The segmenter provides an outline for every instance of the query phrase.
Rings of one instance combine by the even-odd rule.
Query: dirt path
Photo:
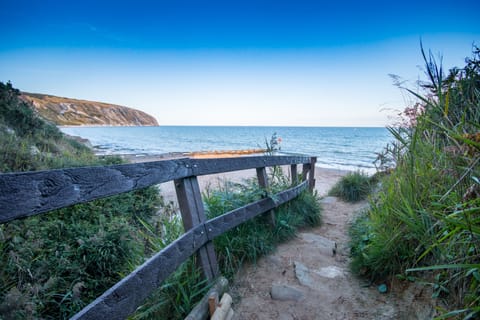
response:
[[[354,204],[349,204],[331,196],[322,199],[323,215],[323,223],[321,227],[304,230],[293,240],[279,246],[274,254],[263,258],[255,265],[247,265],[240,271],[231,287],[230,292],[234,299],[235,319],[273,319],[277,320],[316,319],[432,319],[433,309],[429,303],[431,294],[423,287],[401,283],[388,284],[388,293],[380,293],[375,286],[368,286],[349,272],[348,266],[349,258],[347,228],[354,214],[366,206],[365,202]],[[317,177],[317,188],[322,195],[342,174],[337,174],[335,179],[330,179],[328,184],[322,183],[322,177]],[[336,254],[332,253],[333,242],[336,242]]]

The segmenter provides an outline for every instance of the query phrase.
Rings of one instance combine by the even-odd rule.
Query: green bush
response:
[[[344,200],[348,202],[355,202],[366,199],[371,191],[372,187],[372,180],[368,175],[361,171],[356,171],[347,174],[340,179],[332,188],[329,192],[329,195],[339,197]]]

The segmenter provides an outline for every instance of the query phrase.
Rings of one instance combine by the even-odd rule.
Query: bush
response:
[[[437,309],[444,314],[439,318],[460,317],[471,319],[480,316],[480,254],[480,178],[480,136],[478,132],[480,120],[480,50],[475,47],[472,58],[467,58],[464,69],[453,68],[446,78],[431,55],[427,56],[422,49],[429,82],[422,85],[426,92],[422,95],[406,89],[418,99],[416,106],[406,109],[404,125],[389,129],[396,139],[395,146],[387,149],[385,158],[396,165],[392,173],[382,178],[381,188],[371,201],[370,210],[358,217],[351,227],[352,268],[358,274],[377,280],[395,276],[412,279],[426,277],[422,282],[432,285],[434,297],[445,299],[448,309]]]
[[[150,248],[142,236],[143,226],[138,219],[150,221],[163,202],[154,186],[145,189],[61,209],[41,215],[13,221],[0,226],[0,319],[50,319],[67,318],[73,315],[131,271],[142,262]],[[38,117],[29,104],[19,99],[19,91],[9,83],[0,83],[0,172],[24,171],[90,165],[107,165],[121,162],[119,157],[97,158],[91,150],[66,137],[53,125]]]
[[[366,174],[361,171],[357,171],[355,172],[349,173],[340,179],[332,188],[329,192],[329,195],[339,197],[344,200],[348,202],[355,202],[366,199],[372,188],[372,182],[370,177]]]

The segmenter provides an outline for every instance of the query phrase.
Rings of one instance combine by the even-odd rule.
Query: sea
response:
[[[388,130],[382,127],[277,127],[243,126],[159,126],[157,127],[61,127],[62,131],[68,134],[88,139],[94,147],[98,154],[134,154],[139,156],[148,155],[158,155],[172,153],[211,151],[226,151],[265,148],[272,136],[276,135],[280,150],[277,154],[317,156],[317,167],[347,170],[361,170],[367,173],[375,173],[374,162],[377,156],[393,139]]]

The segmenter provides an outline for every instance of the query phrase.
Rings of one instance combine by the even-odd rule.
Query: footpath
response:
[[[279,246],[273,254],[262,258],[254,265],[245,265],[237,275],[235,281],[230,287],[235,313],[234,319],[259,320],[269,319],[282,320],[343,319],[431,319],[435,312],[430,302],[431,292],[424,286],[397,281],[387,284],[387,293],[378,292],[377,285],[371,285],[351,274],[349,270],[348,227],[354,216],[367,206],[366,202],[352,204],[346,203],[334,197],[324,197],[322,201],[323,213],[323,222],[320,227],[302,230],[296,238]],[[320,195],[331,187],[316,183]]]

